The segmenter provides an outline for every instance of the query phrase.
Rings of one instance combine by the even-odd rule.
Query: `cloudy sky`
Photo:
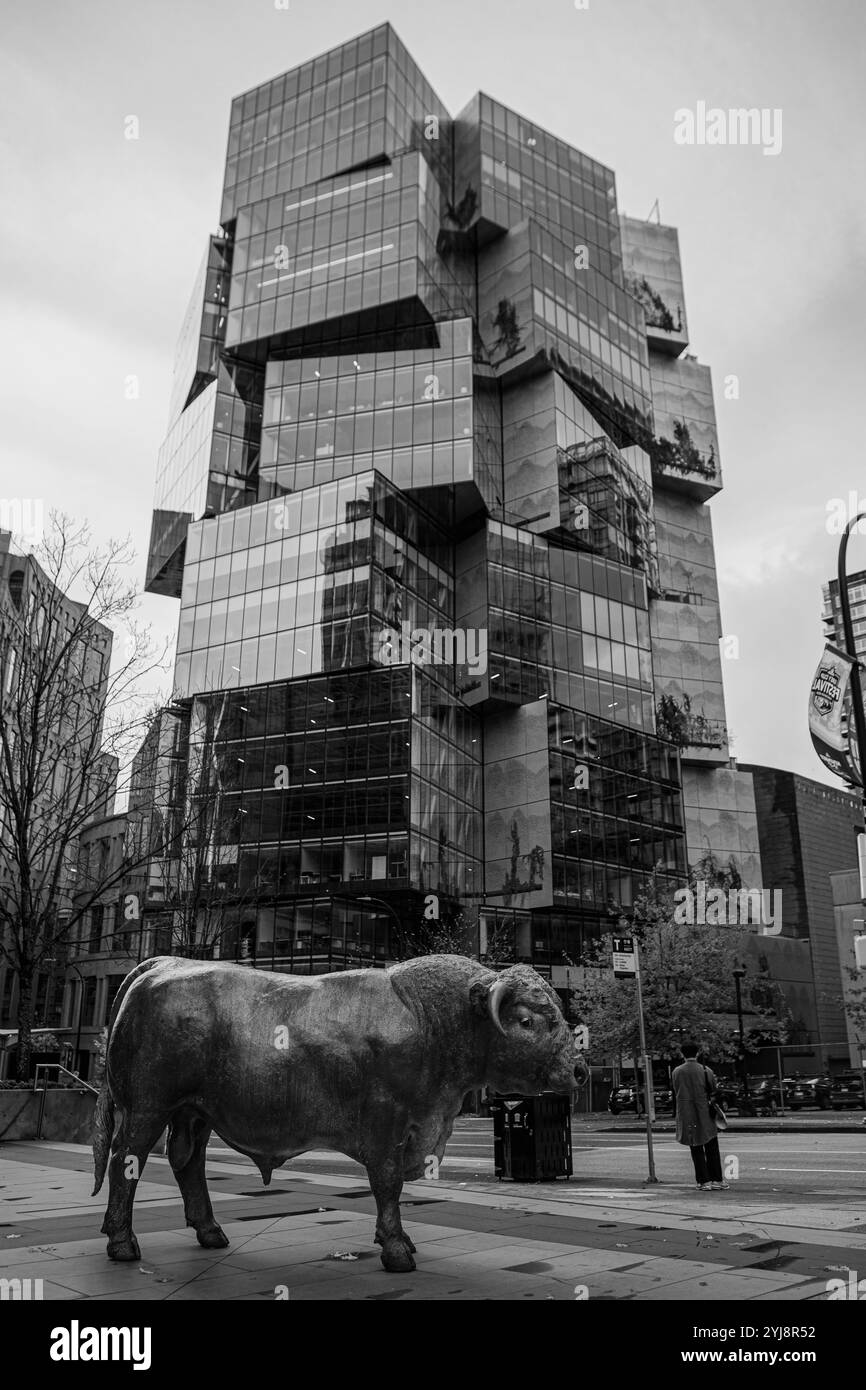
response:
[[[207,235],[216,229],[231,97],[389,18],[449,109],[457,112],[479,87],[616,170],[620,209],[644,217],[658,198],[662,221],[679,227],[692,351],[713,367],[725,489],[712,504],[725,631],[739,640],[739,657],[724,663],[729,719],[739,759],[784,767],[827,781],[807,736],[808,684],[821,649],[821,583],[834,571],[837,538],[827,531],[827,503],[857,491],[866,508],[864,455],[864,87],[862,75],[866,12],[861,0],[596,0],[420,0],[272,0],[46,0],[6,9],[0,95],[2,126],[3,350],[0,497],[32,496],[90,522],[97,538],[132,535],[143,578],[157,450],[165,431],[175,339]],[[782,109],[782,151],[776,158],[745,146],[682,146],[674,142],[675,111],[706,105]],[[174,632],[176,601],[147,596],[142,611],[157,633]],[[866,536],[851,543],[851,566],[866,568]],[[738,376],[739,400],[724,400],[723,381]],[[124,139],[124,121],[137,115],[141,138]],[[126,399],[124,381],[133,374],[140,383],[139,399]]]

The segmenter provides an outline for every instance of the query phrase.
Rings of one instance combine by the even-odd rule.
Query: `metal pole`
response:
[[[847,524],[840,541],[837,572],[839,596],[846,650],[854,663],[851,673],[851,683],[854,723],[859,761],[864,822],[866,822],[866,713],[864,709],[860,666],[857,658],[847,581],[847,547],[851,533],[862,520],[866,520],[866,512],[861,512]],[[861,1078],[866,1106],[866,1073],[864,1073],[862,1051],[858,1044]],[[866,890],[861,866],[860,882],[861,890],[861,901],[866,905]]]
[[[79,1054],[83,1011],[84,995],[84,977],[79,973],[79,996],[77,1016],[77,1024],[75,1054],[75,1064],[78,1072],[80,1075],[80,1067]]]
[[[737,965],[733,972],[735,983],[739,1035],[738,1040],[738,1048],[737,1067],[739,1074],[739,1084],[741,1099],[740,1113],[746,1113],[749,1105],[748,1087],[745,1066],[744,1027],[741,992],[741,980],[745,974],[744,967]]]
[[[35,1139],[41,1141],[44,1114],[47,1090],[47,1081],[43,1073],[42,1089],[41,1093]],[[38,1077],[40,1067],[37,1065],[35,1076]]]
[[[642,995],[639,944],[635,937],[634,944],[637,1004],[641,1053],[643,1058],[645,1087],[645,1116],[648,1158],[648,1183],[658,1183],[655,1169],[652,1130],[653,1094],[650,1063],[647,1054]]]
[[[852,531],[862,520],[866,520],[866,511],[848,522],[840,541],[838,561],[838,588],[846,650],[854,663],[851,674],[851,682],[854,724],[860,762],[861,792],[864,800],[864,817],[866,817],[866,786],[864,782],[864,764],[866,760],[866,713],[864,707],[859,663],[857,658],[848,591],[846,562],[848,541]]]
[[[785,1114],[784,1089],[784,1083],[782,1067],[781,1046],[777,1045],[777,1065],[780,1083],[780,1108],[783,1115]]]

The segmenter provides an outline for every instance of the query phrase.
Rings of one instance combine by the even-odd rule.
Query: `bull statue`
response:
[[[415,1247],[402,1229],[399,1203],[403,1181],[423,1178],[431,1155],[441,1162],[465,1094],[487,1083],[498,1091],[532,1095],[547,1090],[571,1094],[588,1075],[553,990],[530,966],[514,965],[497,973],[464,956],[435,955],[408,960],[385,970],[367,969],[311,977],[258,971],[230,964],[165,957],[146,960],[127,976],[112,1006],[104,1077],[94,1117],[95,1195],[109,1172],[109,1199],[102,1230],[108,1237],[107,1255],[118,1262],[141,1259],[131,1220],[137,1182],[152,1148],[168,1125],[168,1158],[183,1198],[186,1219],[201,1246],[218,1250],[230,1243],[214,1217],[206,1182],[206,1149],[212,1130],[230,1147],[254,1160],[268,1186],[273,1170],[294,1156],[319,1148],[339,1151],[365,1166],[377,1207],[376,1239],[386,1271],[411,1272]]]

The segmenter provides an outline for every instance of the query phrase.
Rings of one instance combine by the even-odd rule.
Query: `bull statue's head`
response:
[[[557,996],[549,984],[528,965],[513,965],[502,971],[491,981],[478,981],[472,985],[473,1007],[489,1018],[490,1033],[486,1081],[497,1091],[535,1094],[548,1090],[570,1094],[587,1082],[588,1070],[561,1010]]]

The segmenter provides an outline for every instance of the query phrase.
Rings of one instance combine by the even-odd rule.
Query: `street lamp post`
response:
[[[733,971],[736,993],[736,1001],[738,1021],[738,1052],[737,1065],[739,1073],[741,1096],[743,1106],[748,1105],[748,1093],[744,1065],[744,1028],[741,991],[741,983],[747,973],[745,967],[738,965]]]
[[[866,520],[866,512],[861,512],[847,524],[840,541],[838,560],[838,588],[846,650],[853,663],[850,680],[851,686],[854,724],[860,768],[861,790],[864,801],[864,816],[866,816],[866,788],[864,776],[864,763],[866,759],[866,714],[864,706],[859,662],[856,653],[855,642],[847,583],[847,547],[851,533],[861,521]]]
[[[327,897],[332,902],[341,902],[354,905],[359,904],[372,904],[384,909],[391,915],[401,932],[404,925],[393,906],[383,899],[366,894],[336,893],[328,893]]]
[[[75,1048],[75,1062],[76,1074],[80,1074],[80,1043],[82,1024],[85,987],[84,986],[84,977],[78,965],[73,964],[66,967],[75,971],[79,981],[76,1037]]]
[[[866,512],[861,512],[847,524],[840,540],[837,572],[839,596],[846,652],[852,661],[851,684],[854,730],[857,747],[857,756],[854,760],[859,769],[864,820],[866,823],[866,713],[864,709],[860,665],[857,657],[847,581],[847,548],[850,535],[860,522],[866,520]],[[864,856],[858,852],[858,860],[860,871],[861,902],[866,906],[866,883],[864,879]],[[860,1054],[862,1086],[866,1105],[866,1074],[863,1069],[863,1058]]]

